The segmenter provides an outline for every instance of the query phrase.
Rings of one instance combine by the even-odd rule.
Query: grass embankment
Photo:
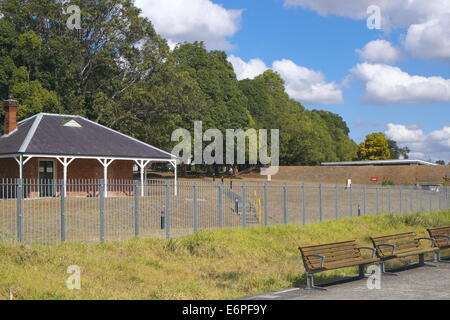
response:
[[[66,244],[58,246],[35,246],[0,244],[0,299],[6,299],[10,287],[16,299],[229,299],[302,285],[306,282],[304,272],[296,246],[356,239],[363,245],[369,244],[369,235],[380,235],[399,232],[415,231],[420,235],[426,235],[425,228],[450,224],[450,210],[445,212],[404,215],[382,215],[340,220],[305,226],[283,226],[243,229],[226,229],[202,233],[189,237],[168,241],[150,239],[93,245],[75,244]],[[79,265],[82,270],[82,290],[68,290],[66,286],[67,268],[72,265]],[[356,273],[354,268],[318,274],[317,280],[322,281]]]

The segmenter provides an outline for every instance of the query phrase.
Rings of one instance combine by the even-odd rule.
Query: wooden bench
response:
[[[355,266],[359,266],[359,277],[361,278],[365,276],[365,266],[370,264],[379,263],[379,259],[376,256],[376,249],[371,247],[359,247],[354,239],[353,241],[349,241],[311,246],[303,247],[299,247],[307,275],[307,283],[306,290],[318,289],[321,290],[327,290],[324,288],[316,287],[314,283],[314,279],[313,275],[320,272],[337,269]],[[365,258],[361,253],[362,250],[366,250],[371,251],[371,258]]]
[[[446,226],[448,227],[443,227],[433,228],[427,229],[428,232],[431,238],[435,239],[436,243],[436,245],[439,249],[440,250],[450,249],[450,226]],[[441,260],[441,258],[440,251],[437,252],[437,257],[436,261],[439,262],[450,262],[450,261],[445,261]]]
[[[440,248],[435,247],[435,240],[432,238],[428,238],[424,237],[418,238],[414,232],[405,233],[376,237],[371,237],[374,246],[377,250],[377,255],[381,262],[381,272],[384,274],[396,275],[385,271],[385,261],[398,258],[419,255],[419,265],[424,266],[426,265],[435,267],[434,265],[426,264],[425,261],[425,254],[430,253],[434,253],[436,255]],[[426,240],[431,242],[432,246],[428,248],[424,248],[420,245],[422,240]]]

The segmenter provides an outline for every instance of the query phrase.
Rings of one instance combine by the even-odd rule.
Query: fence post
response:
[[[379,189],[380,188],[376,187],[376,214],[378,215],[380,213],[379,208]]]
[[[413,187],[411,186],[408,188],[410,189],[409,194],[409,213],[412,213],[413,211]]]
[[[423,211],[423,190],[420,190],[419,188],[419,205],[420,207],[418,211]]]
[[[442,210],[441,201],[441,195],[442,193],[440,188],[437,195],[438,199],[438,207],[439,209],[437,210],[441,211]]]
[[[100,211],[99,219],[100,231],[100,242],[103,243],[105,239],[105,223],[104,219],[105,209],[105,182],[102,178],[102,180],[100,180],[100,184],[99,197],[100,197],[99,201]]]
[[[135,180],[134,183],[134,196],[135,204],[134,208],[135,222],[135,237],[139,237],[140,233],[140,214],[141,210],[140,205],[140,198],[141,194],[139,189],[140,183],[139,181]]]
[[[244,228],[247,227],[247,215],[246,192],[246,186],[244,183],[242,186],[242,225]]]
[[[430,199],[429,198],[430,205],[429,212],[432,212],[433,198],[433,196],[432,191],[429,191]]]
[[[198,215],[197,196],[197,185],[194,181],[193,186],[192,192],[193,196],[193,217],[194,233],[198,233]]]
[[[17,190],[17,233],[18,241],[19,243],[23,242],[22,226],[23,206],[22,207],[24,194],[23,191],[23,179],[18,179],[16,180]]]
[[[323,209],[322,188],[322,184],[319,184],[319,197],[320,213],[320,222],[324,221],[323,220]]]
[[[446,209],[448,210],[450,207],[450,203],[448,195],[448,191],[450,188],[450,187],[445,187],[445,204],[447,207]]]
[[[264,183],[263,192],[263,207],[264,221],[264,225],[267,226],[268,226],[268,188],[267,183]]]
[[[288,209],[287,188],[287,184],[283,185],[283,206],[284,220],[284,224],[288,225]]]
[[[65,242],[66,239],[65,212],[66,184],[65,180],[63,179],[64,180],[60,180],[60,222],[60,230],[61,242]]]
[[[392,211],[392,187],[390,186],[388,186],[388,212],[391,213]]]
[[[366,195],[367,188],[364,184],[363,191],[363,204],[364,206],[363,211],[363,215],[366,216],[367,199],[367,193]]]
[[[337,221],[339,218],[339,210],[338,193],[338,185],[335,185],[335,217]]]
[[[349,207],[350,211],[350,217],[353,217],[353,185],[350,185],[349,191],[349,195],[350,209]]]
[[[306,213],[305,196],[305,184],[303,183],[301,188],[302,190],[302,222],[303,225],[306,225]]]
[[[403,190],[402,188],[404,187],[400,186],[399,190],[400,202],[399,204],[400,208],[400,214],[404,213],[403,212]]]
[[[222,185],[219,185],[218,188],[218,223],[219,227],[223,227],[223,192]]]
[[[170,221],[170,183],[167,179],[166,181],[165,196],[165,212],[164,210],[165,218],[165,225],[166,237],[167,241],[171,236],[170,231],[171,233],[170,226],[171,228]]]

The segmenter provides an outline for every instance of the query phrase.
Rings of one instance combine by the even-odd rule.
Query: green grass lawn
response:
[[[0,299],[7,299],[9,289],[12,288],[15,299],[229,299],[302,285],[305,281],[304,270],[297,250],[298,246],[357,239],[363,245],[370,245],[368,236],[410,231],[426,236],[426,227],[450,225],[450,211],[439,212],[404,215],[384,215],[345,219],[304,226],[257,227],[246,229],[225,229],[200,233],[196,235],[169,241],[150,239],[101,244],[65,244],[57,246],[34,246],[11,244],[0,244]],[[82,290],[68,290],[66,286],[67,268],[72,265],[78,265],[82,271]],[[318,282],[356,273],[356,269],[350,268],[319,274],[316,278]]]

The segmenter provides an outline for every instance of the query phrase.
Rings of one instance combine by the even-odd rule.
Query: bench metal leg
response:
[[[306,290],[318,290],[327,291],[327,289],[325,288],[315,286],[314,281],[314,279],[313,274],[311,274],[307,273],[307,285],[305,289]]]
[[[440,263],[450,263],[450,260],[442,260],[441,255],[440,251],[439,253],[438,251],[435,255],[435,262]]]
[[[385,275],[394,276],[399,276],[399,274],[390,272],[387,272],[385,268],[385,262],[381,262],[380,265],[381,270],[381,274]]]
[[[419,257],[419,265],[422,266],[433,267],[437,267],[436,265],[430,264],[425,262],[425,256],[424,254],[420,254]]]
[[[365,272],[365,265],[360,265],[359,268],[359,277],[360,279],[367,278],[368,278],[368,277]]]

